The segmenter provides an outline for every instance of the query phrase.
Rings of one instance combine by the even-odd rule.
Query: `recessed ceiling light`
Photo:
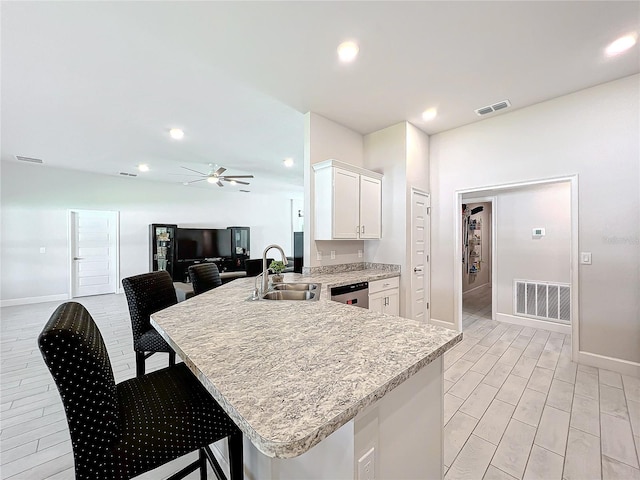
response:
[[[424,121],[430,121],[434,119],[437,115],[437,110],[436,108],[432,108],[427,110],[422,113],[422,117]]]
[[[184,131],[178,128],[173,128],[169,130],[169,133],[172,138],[177,140],[181,140],[184,136]]]
[[[637,40],[637,34],[630,34],[619,38],[613,42],[606,48],[605,52],[607,56],[615,56],[624,52],[632,47],[636,44]]]
[[[146,164],[139,164],[138,166],[138,170],[141,172],[148,172],[149,170],[149,166]]]
[[[285,158],[283,161],[284,166],[287,167],[292,167],[294,164],[294,162],[293,158],[292,158],[288,157],[290,158]]]
[[[359,51],[359,47],[355,42],[351,41],[345,41],[339,45],[337,50],[339,58],[343,62],[349,62],[353,61],[356,57]]]

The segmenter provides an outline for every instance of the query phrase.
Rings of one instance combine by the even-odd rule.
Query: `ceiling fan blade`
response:
[[[190,184],[206,180],[207,179],[202,178],[204,179],[202,179],[193,180],[185,183]]]
[[[227,175],[223,177],[226,178],[231,179],[238,178],[254,178],[254,176],[252,175]]]
[[[187,167],[181,166],[181,168],[183,168],[199,174],[202,175],[206,176],[208,174],[200,172]]]
[[[220,176],[225,170],[226,172],[226,168],[222,167],[219,167],[214,173],[213,171],[213,175],[218,176]]]
[[[216,182],[219,187],[223,187],[223,185],[221,181],[219,180]]]
[[[234,178],[230,177],[220,177],[220,179],[226,182],[232,183],[235,184],[249,185],[249,183],[248,182],[244,182],[239,180],[235,180]]]

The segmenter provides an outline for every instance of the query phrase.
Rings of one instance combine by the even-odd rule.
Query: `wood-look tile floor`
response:
[[[640,452],[640,379],[605,370],[577,364],[571,361],[571,339],[569,335],[491,321],[491,289],[481,289],[468,295],[463,304],[463,341],[445,354],[445,413],[444,458],[446,479],[557,479],[576,480],[599,479],[640,480],[639,460]]]
[[[486,318],[490,313],[486,292],[477,294],[477,301],[466,304],[465,340],[445,355],[445,478],[525,479],[640,479],[638,467],[638,447],[640,443],[640,379],[575,364],[570,359],[570,338],[561,334],[498,323]],[[0,353],[0,477],[4,479],[73,479],[73,459],[66,420],[58,392],[37,348],[37,337],[58,302],[1,308]],[[136,376],[131,340],[131,329],[126,301],[123,295],[107,295],[77,299],[89,309],[105,338],[117,382]],[[185,457],[139,477],[146,480],[166,478],[192,460]],[[157,354],[147,360],[147,371],[167,366],[167,355]],[[199,478],[196,471],[189,478]]]

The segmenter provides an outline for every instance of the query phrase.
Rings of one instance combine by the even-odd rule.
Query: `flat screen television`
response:
[[[176,232],[176,260],[200,260],[208,258],[218,258],[231,257],[231,231],[226,229],[178,228]]]

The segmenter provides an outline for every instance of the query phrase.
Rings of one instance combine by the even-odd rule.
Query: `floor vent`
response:
[[[39,164],[43,164],[43,160],[36,158],[28,157],[17,155],[14,157],[19,161],[33,163]]]
[[[505,109],[511,106],[510,100],[504,100],[494,104],[482,107],[473,111],[479,116],[483,116],[500,110]]]
[[[517,315],[552,321],[562,323],[569,323],[571,319],[571,290],[569,284],[545,282],[525,280],[514,280],[514,300],[515,314]]]

